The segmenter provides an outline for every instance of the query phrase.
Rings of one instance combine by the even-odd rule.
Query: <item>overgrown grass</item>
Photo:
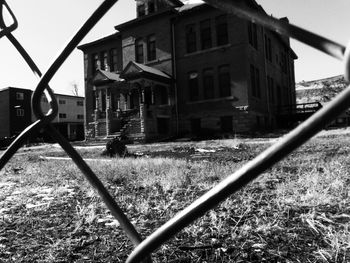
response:
[[[349,180],[350,162],[347,158],[350,147],[349,138],[346,134],[335,137],[315,138],[266,172],[248,186],[229,198],[178,234],[153,254],[154,262],[350,262],[350,235],[349,231],[350,213]],[[47,161],[38,157],[50,153],[46,150],[17,155],[0,173],[0,213],[0,262],[123,262],[132,250],[132,246],[95,193],[71,161]],[[225,177],[233,172],[268,146],[267,144],[252,144],[236,140],[232,140],[179,144],[142,145],[130,147],[132,152],[140,151],[149,157],[114,159],[110,162],[89,161],[90,165],[143,236],[147,236]],[[80,151],[86,157],[99,156],[101,151],[92,149]],[[216,149],[215,153],[197,154],[196,148]],[[60,150],[50,154],[63,156]]]

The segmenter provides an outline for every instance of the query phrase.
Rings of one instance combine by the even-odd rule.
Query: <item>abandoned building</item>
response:
[[[247,132],[276,127],[279,106],[295,104],[295,91],[294,60],[298,58],[290,47],[289,39],[256,24],[216,9],[204,3],[186,4],[178,0],[136,0],[137,17],[131,21],[115,26],[116,33],[78,47],[84,54],[85,96],[86,100],[85,131],[87,138],[106,137],[124,135],[132,139],[146,140],[158,140],[180,135],[229,134]],[[248,6],[261,12],[266,12],[253,0],[243,2]],[[288,18],[281,18],[287,24]]]

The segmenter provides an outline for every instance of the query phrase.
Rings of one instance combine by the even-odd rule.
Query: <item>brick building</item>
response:
[[[0,127],[0,139],[7,137],[17,136],[36,119],[36,118],[32,111],[31,104],[32,90],[12,87],[8,87],[0,90],[0,121],[2,125]],[[62,94],[55,94],[58,104],[59,113],[52,123],[61,133],[65,137],[70,140],[84,140],[84,97],[66,95]],[[41,105],[43,112],[47,112],[50,108],[47,100],[45,96],[42,96]]]
[[[199,135],[204,134],[246,132],[275,127],[279,106],[295,104],[294,60],[297,56],[290,47],[289,40],[258,25],[223,12],[203,3],[185,4],[178,0],[151,0],[147,1],[137,0],[137,18],[116,26],[117,33],[79,47],[84,53],[86,112],[86,133],[88,137],[101,137],[124,134],[131,138],[147,140],[160,139],[176,135],[189,134]],[[254,0],[243,2],[251,8],[265,12]],[[282,18],[287,24],[288,18]]]
[[[0,138],[9,137],[15,136],[21,133],[21,131],[31,124],[31,97],[32,91],[30,90],[11,87],[8,87],[0,90]]]

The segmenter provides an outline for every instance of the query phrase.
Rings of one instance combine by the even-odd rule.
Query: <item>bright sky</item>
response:
[[[58,1],[36,0],[8,0],[8,3],[15,14],[19,23],[19,27],[14,33],[15,37],[21,42],[38,65],[43,73],[64,45],[103,0],[64,0]],[[350,17],[347,13],[350,9],[350,0],[338,0],[333,3],[328,0],[257,0],[264,8],[267,13],[279,17],[287,16],[291,23],[302,26],[314,32],[346,45],[349,39],[348,30],[350,23]],[[295,41],[291,41],[292,47],[299,57],[296,63],[296,81],[317,79],[342,74],[343,70],[343,63]],[[0,38],[0,77],[0,88],[11,86],[34,89],[38,81],[6,38]],[[83,56],[81,51],[76,50],[68,59],[50,83],[55,92],[60,93],[72,94],[72,86],[75,82],[79,88],[79,95],[83,95]],[[136,17],[134,0],[120,0],[89,34],[82,43],[89,42],[114,32],[114,26]]]

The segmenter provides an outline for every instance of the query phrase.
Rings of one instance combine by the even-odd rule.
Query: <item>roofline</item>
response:
[[[77,47],[78,49],[83,51],[87,49],[88,48],[101,43],[105,41],[111,40],[121,35],[119,32],[116,32],[112,34],[96,40],[80,45]]]
[[[150,20],[169,13],[173,13],[176,14],[175,8],[171,7],[159,12],[140,17],[134,19],[121,24],[115,26],[114,28],[119,31],[127,28],[139,24],[137,23],[143,22],[147,20]]]
[[[29,91],[33,92],[34,91],[28,88],[22,88],[7,86],[9,87],[2,88],[1,87],[0,92],[3,91],[7,90],[14,89],[22,90]]]
[[[66,94],[54,93],[54,95],[68,97],[81,99],[85,99],[85,97],[84,96],[80,96],[70,95]]]

